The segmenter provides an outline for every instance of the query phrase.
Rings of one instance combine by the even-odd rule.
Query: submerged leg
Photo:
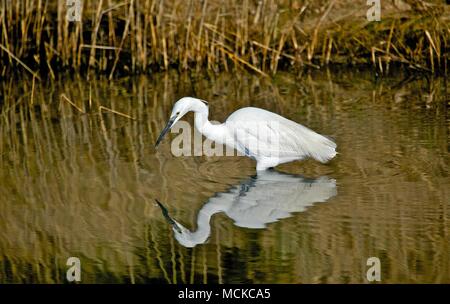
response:
[[[278,165],[279,163],[279,159],[271,158],[259,158],[261,159],[257,159],[257,163],[256,170],[259,171],[263,171],[274,167]]]

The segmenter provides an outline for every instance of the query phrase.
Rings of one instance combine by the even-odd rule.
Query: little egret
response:
[[[189,97],[180,98],[175,104],[169,120],[156,141],[155,147],[157,147],[165,135],[177,121],[190,111],[195,112],[195,127],[202,134],[216,143],[232,147],[242,154],[252,158],[257,162],[256,170],[261,171],[281,164],[310,157],[324,163],[336,156],[336,144],[328,138],[317,133],[302,125],[269,111],[254,107],[247,107],[237,110],[228,117],[225,123],[214,125],[208,119],[209,110],[207,102],[200,99]]]

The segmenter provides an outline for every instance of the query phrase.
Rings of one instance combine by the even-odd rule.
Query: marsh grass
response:
[[[120,1],[112,0],[82,1],[82,22],[69,22],[66,17],[67,6],[64,1],[33,0],[13,1],[1,0],[0,30],[0,75],[5,77],[14,69],[27,71],[37,76],[38,71],[53,79],[60,70],[84,72],[94,71],[106,74],[111,78],[115,75],[142,73],[173,68],[181,70],[205,68],[212,71],[228,71],[232,69],[247,69],[265,76],[286,68],[317,68],[332,64],[372,64],[378,73],[385,74],[394,62],[416,70],[448,74],[450,26],[450,6],[443,1],[425,2],[421,0],[382,2],[382,18],[380,22],[368,22],[366,16],[367,8],[366,1],[321,1],[263,0],[259,1],[243,0],[220,1],[216,0],[176,0],[172,1],[154,0],[138,0]]]

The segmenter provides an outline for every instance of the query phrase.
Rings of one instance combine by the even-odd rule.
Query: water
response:
[[[33,85],[31,80],[1,82],[0,152],[0,282],[66,283],[67,259],[75,256],[81,259],[82,282],[115,283],[183,282],[226,283],[366,283],[367,259],[375,256],[381,260],[381,283],[408,282],[450,282],[450,219],[449,92],[444,79],[413,78],[398,72],[396,76],[375,81],[369,71],[325,71],[299,76],[281,73],[271,80],[248,74],[190,75],[172,73],[110,81],[103,79],[86,80],[66,78]],[[326,166],[310,160],[282,165],[268,175],[255,177],[255,162],[245,157],[173,157],[167,137],[156,152],[152,146],[169,115],[174,100],[186,95],[194,95],[209,101],[212,119],[222,121],[234,110],[250,105],[271,110],[336,139],[340,154]],[[135,120],[104,110],[99,112],[100,105],[131,116]],[[170,219],[179,223],[181,233],[173,231]],[[158,199],[169,214],[165,217],[154,199]],[[84,114],[68,103],[60,94],[65,94]],[[186,119],[192,124],[193,117],[191,113]]]

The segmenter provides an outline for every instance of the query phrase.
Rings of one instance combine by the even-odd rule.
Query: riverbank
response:
[[[117,76],[153,72],[175,68],[179,70],[206,69],[216,72],[237,69],[246,69],[262,75],[271,75],[279,70],[311,68],[316,69],[329,65],[370,65],[380,74],[388,73],[390,64],[399,64],[413,70],[444,75],[448,75],[450,47],[450,6],[444,1],[425,2],[420,0],[381,2],[380,21],[369,21],[367,15],[370,8],[365,1],[316,1],[312,3],[301,3],[297,1],[251,1],[247,0],[222,2],[217,0],[194,1],[176,0],[170,2],[143,0],[132,0],[125,2],[111,0],[81,1],[79,16],[74,12],[69,19],[66,11],[77,7],[68,7],[65,1],[49,2],[38,0],[24,1],[1,1],[2,10],[0,18],[0,78],[6,78],[14,73],[27,71],[37,77],[54,78],[61,71],[85,74],[93,73],[104,74],[111,78]]]

